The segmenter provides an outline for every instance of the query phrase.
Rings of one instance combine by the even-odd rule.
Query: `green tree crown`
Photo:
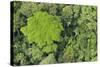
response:
[[[46,45],[50,46],[52,48],[50,50],[52,49],[56,50],[50,45],[53,45],[55,48],[56,46],[54,46],[55,44],[53,44],[53,41],[59,41],[60,39],[60,34],[63,29],[62,24],[61,26],[61,22],[59,18],[60,17],[49,15],[48,13],[44,12],[35,12],[37,13],[33,14],[34,15],[28,18],[27,26],[21,28],[21,30],[28,39],[29,41],[29,43],[33,43],[34,42],[38,44],[36,45],[40,48],[43,48],[41,47],[46,46],[43,50],[45,53],[44,49],[45,50],[47,48],[48,48]],[[47,51],[45,52],[50,52],[49,50]]]

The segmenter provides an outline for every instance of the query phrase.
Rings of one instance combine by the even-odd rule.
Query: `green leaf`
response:
[[[51,44],[53,45],[49,45],[43,48],[42,51],[46,53],[55,52],[56,52],[57,46],[56,44]]]

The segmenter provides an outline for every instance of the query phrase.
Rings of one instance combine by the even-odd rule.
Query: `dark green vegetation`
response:
[[[13,51],[13,65],[27,65],[32,64],[30,65],[39,64],[49,64],[57,63],[76,62],[95,61],[97,60],[97,30],[96,26],[97,22],[97,10],[96,6],[92,6],[74,5],[59,4],[41,3],[23,2],[14,1],[13,4],[14,12],[12,13],[14,18],[13,19],[13,45],[12,43]]]

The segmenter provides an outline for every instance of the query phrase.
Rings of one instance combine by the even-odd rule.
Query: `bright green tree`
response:
[[[43,48],[43,50],[42,51],[47,53],[51,52],[56,51],[57,45],[58,44],[54,44],[53,41],[59,41],[61,37],[60,38],[60,34],[63,29],[61,22],[59,18],[60,17],[49,15],[48,13],[44,12],[36,12],[34,15],[28,18],[27,26],[21,28],[21,30],[28,39],[29,41],[29,43],[33,43],[33,42],[37,43],[36,46],[40,47],[38,48]]]

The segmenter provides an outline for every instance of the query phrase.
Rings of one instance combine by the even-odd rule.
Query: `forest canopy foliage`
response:
[[[97,8],[96,6],[78,5],[61,4],[47,3],[41,3],[27,2],[15,1],[10,4],[13,4],[12,9],[13,7],[13,13],[10,13],[14,16],[13,17],[11,24],[13,24],[13,44],[11,44],[12,46],[13,51],[12,52],[12,60],[13,64],[11,65],[25,65],[44,64],[52,64],[57,63],[76,62],[81,62],[92,61],[96,61],[97,59]]]

